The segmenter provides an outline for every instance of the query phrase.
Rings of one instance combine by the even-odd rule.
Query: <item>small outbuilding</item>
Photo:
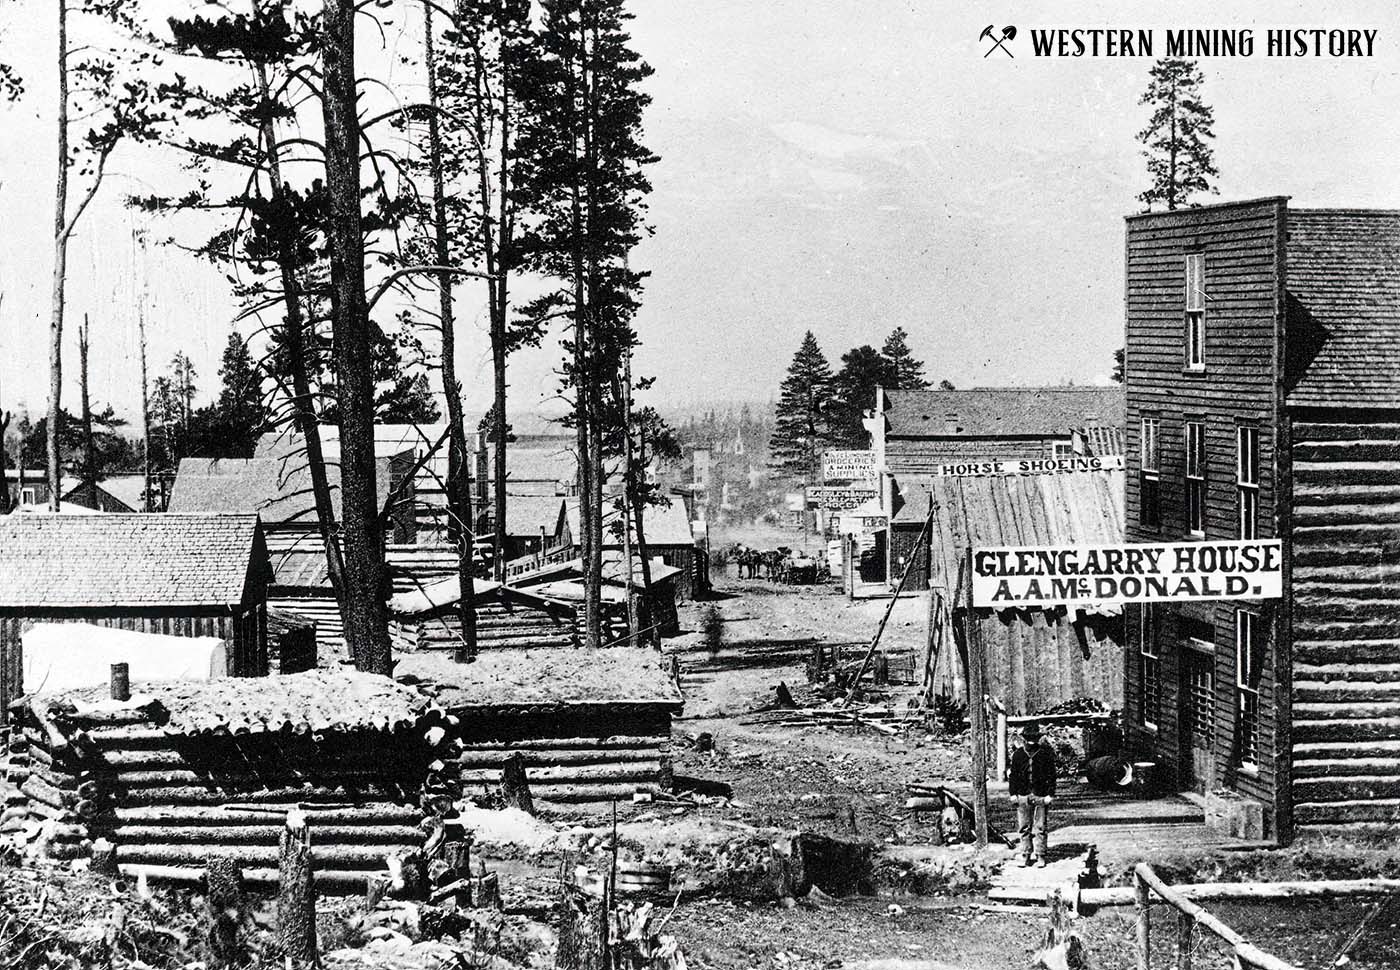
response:
[[[394,672],[400,680],[420,686],[444,712],[459,718],[461,784],[465,795],[495,787],[504,761],[517,751],[524,756],[532,794],[543,801],[597,803],[630,798],[637,790],[671,788],[671,720],[684,706],[680,691],[655,650],[622,647],[601,649],[543,649],[481,652],[472,663],[460,664],[438,651],[402,655]]]
[[[271,573],[261,527],[255,515],[10,515],[0,520],[0,653],[0,712],[24,692],[22,634],[36,623],[81,623],[170,636],[218,638],[226,643],[226,671],[233,676],[260,676],[267,673],[266,596]]]
[[[502,585],[493,581],[478,579],[473,585],[478,649],[509,648],[573,647],[578,645],[579,611],[575,604],[528,590]],[[459,581],[454,577],[416,591],[397,594],[390,601],[390,637],[394,648],[401,651],[452,650],[461,641],[462,631],[459,612],[461,599]]]
[[[65,859],[87,858],[97,838],[109,841],[124,874],[197,882],[210,856],[233,857],[251,883],[276,884],[278,841],[288,810],[299,806],[309,818],[317,883],[323,890],[364,893],[369,877],[387,869],[388,859],[424,846],[422,799],[434,750],[430,740],[442,736],[445,722],[422,693],[379,676],[335,671],[314,671],[254,680],[225,679],[144,685],[126,701],[114,700],[106,687],[35,696],[18,705],[15,762],[27,777],[20,789],[24,814],[37,823],[48,856]]]

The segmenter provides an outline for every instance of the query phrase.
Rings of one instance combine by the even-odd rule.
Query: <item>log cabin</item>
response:
[[[1127,541],[1277,538],[1284,544],[1282,600],[1134,605],[1127,610],[1126,713],[1128,738],[1141,757],[1161,763],[1175,788],[1244,801],[1258,807],[1266,836],[1286,843],[1299,828],[1394,826],[1400,822],[1400,445],[1400,211],[1299,209],[1278,197],[1131,216],[1126,221]]]
[[[25,776],[19,808],[40,827],[46,853],[57,859],[86,858],[99,837],[112,843],[122,873],[197,883],[210,855],[232,856],[250,883],[276,884],[278,840],[288,809],[301,805],[310,822],[318,888],[330,892],[364,894],[369,877],[385,870],[387,857],[422,848],[425,838],[423,796],[436,738],[445,736],[445,721],[420,692],[382,677],[337,671],[313,671],[258,679],[144,684],[125,701],[112,699],[107,687],[31,697],[17,705],[13,762]]]
[[[34,623],[78,622],[148,633],[223,639],[227,646],[226,670],[236,676],[261,676],[267,672],[266,600],[271,571],[261,526],[254,515],[10,515],[0,520],[0,644],[0,712],[22,693],[22,635]]]
[[[671,719],[684,706],[681,694],[656,651],[641,648],[484,650],[473,662],[462,664],[437,651],[401,655],[394,672],[400,681],[418,686],[446,713],[458,718],[457,737],[462,747],[460,780],[464,796],[495,788],[503,761],[515,752],[523,753],[533,797],[548,802],[604,805],[613,800],[630,799],[638,789],[671,787]]]
[[[500,584],[494,581],[477,579],[472,586],[478,650],[506,648],[575,647],[579,642],[579,609],[577,604],[543,595],[535,591]],[[389,633],[395,651],[452,650],[461,642],[460,584],[454,576],[424,588],[397,594],[390,601]]]

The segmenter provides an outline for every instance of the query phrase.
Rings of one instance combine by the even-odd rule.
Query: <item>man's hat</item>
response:
[[[1021,733],[1022,737],[1028,740],[1038,740],[1041,736],[1041,730],[1038,722],[1030,722],[1021,727]]]

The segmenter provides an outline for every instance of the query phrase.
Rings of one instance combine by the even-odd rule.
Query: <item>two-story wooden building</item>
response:
[[[1228,790],[1263,804],[1267,834],[1286,842],[1297,826],[1354,826],[1400,823],[1400,325],[1400,211],[1291,209],[1284,197],[1129,216],[1126,233],[1127,541],[1155,542],[1276,537],[1284,543],[1284,597],[1277,601],[1223,601],[1129,607],[1125,715],[1135,749],[1161,763],[1181,790]]]

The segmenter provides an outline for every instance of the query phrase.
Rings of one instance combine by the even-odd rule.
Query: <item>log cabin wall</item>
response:
[[[476,605],[477,643],[478,649],[558,647],[578,647],[577,611],[564,604],[548,607],[537,601],[508,595],[495,596]],[[460,618],[454,603],[427,614],[390,616],[390,635],[395,647],[401,650],[452,650],[461,640]]]
[[[1269,199],[1129,217],[1126,236],[1127,541],[1158,542],[1240,538],[1240,503],[1236,459],[1241,427],[1258,435],[1257,538],[1278,536],[1278,501],[1283,236],[1286,226],[1286,199]],[[1221,601],[1127,608],[1125,666],[1127,733],[1134,750],[1163,764],[1180,788],[1230,787],[1265,804],[1275,814],[1280,804],[1278,724],[1288,702],[1274,691],[1281,672],[1287,683],[1288,632],[1277,604]],[[1255,617],[1257,715],[1240,716],[1247,701],[1237,688],[1236,637],[1239,610]],[[1187,255],[1204,260],[1204,336],[1200,367],[1188,362]],[[1202,530],[1193,533],[1188,520],[1187,423],[1200,426],[1204,453]],[[1156,470],[1144,465],[1144,422],[1156,422]]]
[[[1292,414],[1294,525],[1292,555],[1296,611],[1293,620],[1293,786],[1295,822],[1302,826],[1349,826],[1400,821],[1400,604],[1395,591],[1400,583],[1400,479],[1394,470],[1400,457],[1400,410],[1372,412],[1308,409]]]
[[[661,705],[610,705],[603,709],[577,705],[547,708],[517,709],[476,708],[452,711],[461,717],[461,783],[465,795],[496,787],[503,762],[516,752],[523,754],[533,796],[549,802],[596,803],[629,799],[638,788],[657,787],[667,790],[671,787],[671,710]]]

